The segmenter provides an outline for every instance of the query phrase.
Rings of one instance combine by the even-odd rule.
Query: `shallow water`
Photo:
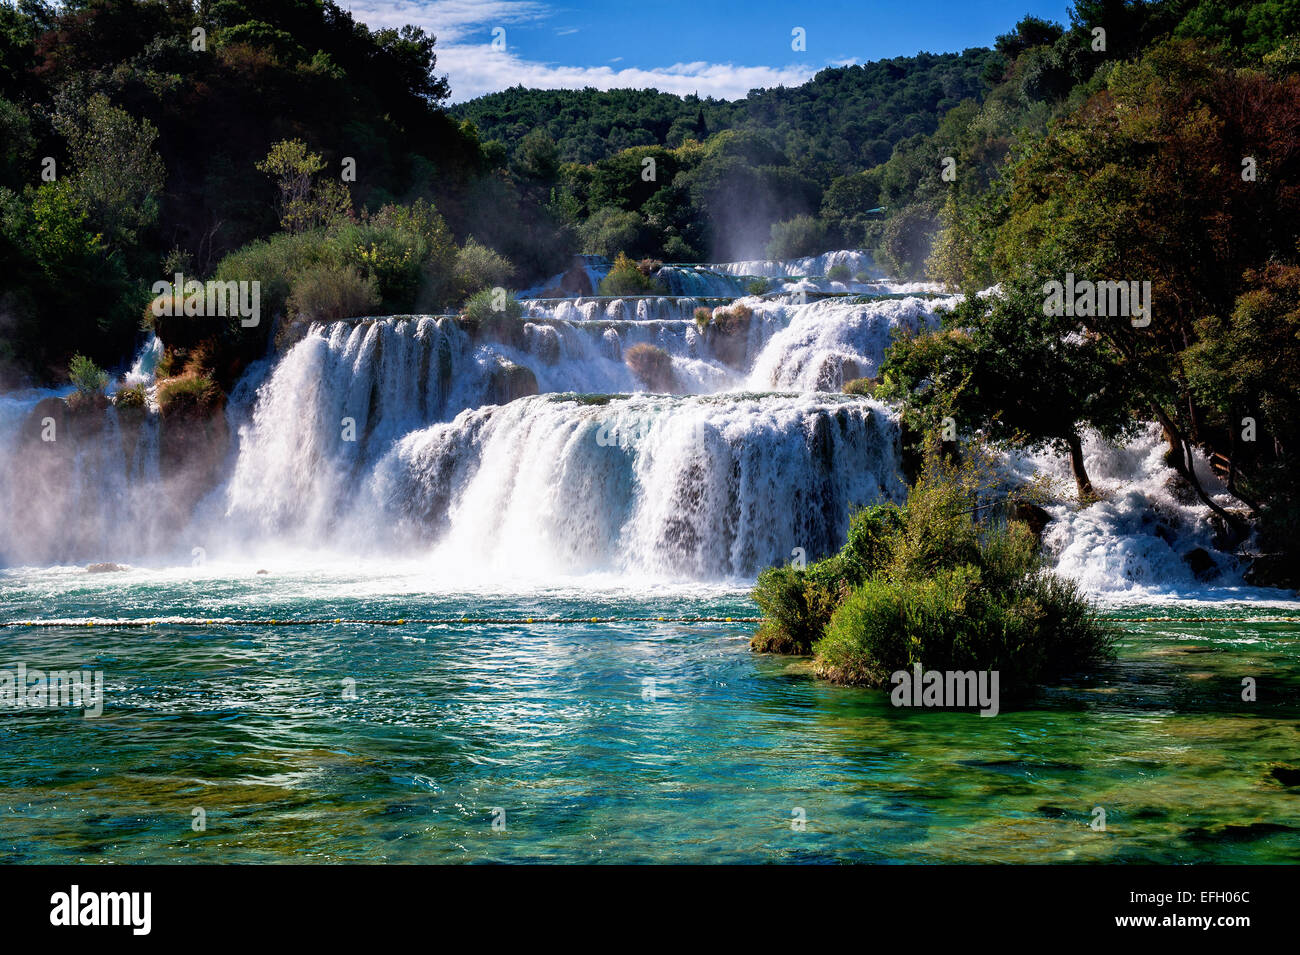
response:
[[[883,692],[831,686],[813,678],[805,661],[753,655],[747,646],[752,624],[603,623],[516,625],[202,625],[17,627],[0,629],[0,667],[102,668],[107,682],[105,710],[94,720],[68,710],[0,710],[0,859],[6,862],[508,861],[713,862],[1300,862],[1300,793],[1271,776],[1274,765],[1300,766],[1300,623],[1123,623],[1119,661],[997,715],[894,709]],[[584,578],[564,587],[532,584],[500,593],[431,588],[414,569],[297,571],[275,565],[267,576],[242,567],[89,575],[77,568],[0,572],[0,619],[307,618],[741,616],[756,612],[744,588]],[[1188,615],[1260,617],[1280,611],[1220,603],[1186,609]],[[1241,679],[1257,679],[1259,702],[1241,701]],[[1121,616],[1169,615],[1177,610],[1128,606]],[[1106,831],[1089,828],[1095,806],[1106,809]],[[206,811],[206,832],[191,829],[194,808]],[[807,816],[804,832],[791,827],[796,807]],[[343,698],[346,679],[355,680],[357,700]]]

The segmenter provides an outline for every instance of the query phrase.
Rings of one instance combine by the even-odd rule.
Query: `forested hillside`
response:
[[[535,90],[516,87],[455,106],[450,112],[473,122],[485,140],[500,140],[511,150],[531,131],[543,128],[555,142],[561,162],[586,163],[608,158],[629,147],[657,145],[677,148],[687,139],[703,141],[711,134],[730,128],[760,131],[802,169],[824,178],[884,162],[900,138],[934,131],[938,117],[967,98],[979,99],[1006,65],[1001,56],[983,47],[956,54],[921,54],[822,71],[802,86],[753,91],[742,100],[724,101],[645,90]]]

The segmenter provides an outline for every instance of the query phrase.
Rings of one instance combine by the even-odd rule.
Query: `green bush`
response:
[[[227,255],[217,265],[215,275],[216,281],[258,281],[260,285],[260,304],[264,315],[285,314],[288,299],[298,274],[316,266],[339,267],[342,261],[326,232],[318,230],[294,234],[281,233],[264,240],[254,241]]]
[[[123,410],[144,410],[148,405],[147,390],[143,384],[137,384],[121,388],[113,395],[113,403],[116,408]]]
[[[354,266],[335,267],[327,265],[318,265],[306,269],[294,278],[287,304],[288,313],[297,321],[331,321],[365,315],[371,312],[380,302],[376,280],[363,274]]]
[[[101,393],[108,383],[108,376],[93,360],[81,354],[75,354],[69,363],[69,378],[70,382],[81,396],[95,396]]]
[[[886,565],[891,557],[891,539],[903,524],[903,511],[894,504],[867,507],[852,516],[845,546],[836,554],[802,570],[789,565],[769,568],[760,573],[753,595],[765,617],[751,643],[752,649],[762,652],[807,654],[823,632],[836,608],[852,590],[876,570]]]
[[[877,380],[868,377],[853,379],[845,383],[842,389],[843,393],[853,395],[857,395],[867,397],[874,397],[877,385]]]
[[[760,277],[749,280],[746,285],[746,291],[748,295],[759,296],[768,292],[773,285],[768,279]]]
[[[837,263],[829,268],[826,273],[826,278],[833,281],[842,282],[848,282],[851,278],[851,271],[849,267],[842,263]]]
[[[818,254],[824,251],[827,240],[825,225],[809,215],[799,215],[787,221],[771,224],[771,238],[766,248],[767,256],[771,259],[783,260]]]
[[[978,463],[950,464],[931,453],[905,507],[878,505],[854,514],[846,543],[839,553],[804,570],[788,566],[769,569],[760,574],[753,596],[765,616],[751,644],[759,651],[814,654],[819,674],[839,682],[883,686],[892,673],[919,664],[930,670],[999,670],[1001,686],[1012,693],[1112,656],[1112,639],[1074,583],[1059,577],[1044,567],[1033,535],[1024,524],[982,525],[974,517],[989,476]]]
[[[182,375],[160,381],[157,387],[157,399],[161,413],[167,417],[188,413],[206,413],[219,405],[222,397],[221,390],[209,376],[204,374],[187,373]]]
[[[456,287],[463,298],[486,288],[504,287],[515,272],[512,263],[504,256],[470,238],[456,255],[454,271]]]
[[[523,310],[522,305],[513,293],[503,291],[504,296],[498,290],[489,288],[481,290],[468,298],[463,307],[463,312],[466,318],[479,323],[490,323],[501,320],[517,321],[522,318]]]
[[[694,319],[698,329],[702,333],[707,330],[713,316],[713,310],[707,307],[701,306],[694,309]]]
[[[619,253],[610,271],[601,281],[598,288],[598,295],[617,296],[650,295],[666,294],[666,290],[655,280],[648,275],[623,253]]]

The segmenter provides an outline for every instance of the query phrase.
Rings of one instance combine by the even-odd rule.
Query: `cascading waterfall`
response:
[[[839,545],[851,508],[902,494],[895,419],[884,406],[838,396],[686,397],[640,396],[588,399],[563,395],[545,395],[464,412],[453,421],[414,431],[390,447],[341,506],[333,533],[383,549],[433,544],[436,565],[511,575],[616,570],[694,579],[752,575],[767,564],[788,559],[795,547],[817,556]]]
[[[101,561],[176,562],[198,544],[212,557],[252,559],[268,551],[425,555],[440,573],[535,576],[603,571],[696,580],[747,577],[799,550],[811,560],[838,547],[852,507],[903,496],[896,417],[881,404],[837,394],[848,379],[875,376],[894,335],[933,328],[958,299],[930,285],[870,278],[848,296],[812,297],[838,285],[821,277],[834,264],[875,275],[870,259],[853,251],[793,261],[665,268],[673,295],[620,299],[526,300],[523,320],[510,332],[477,331],[452,318],[409,316],[315,324],[281,355],[253,365],[232,393],[224,419],[231,440],[203,480],[174,460],[189,453],[155,411],[116,409],[67,410],[58,391],[0,395],[0,566]],[[1055,504],[1045,542],[1060,568],[1097,593],[1148,594],[1164,582],[1186,594],[1200,585],[1181,556],[1196,546],[1212,554],[1219,585],[1241,582],[1232,556],[1216,552],[1207,508],[1174,495],[1156,435],[1146,435],[1128,450],[1088,441],[1089,469],[1108,499],[1086,508]],[[660,348],[671,364],[671,396],[651,395],[625,358],[637,344]],[[1047,455],[1007,457],[1008,475],[1064,477],[1063,462]],[[151,338],[123,380],[149,390],[161,345]],[[744,275],[777,279],[770,294],[739,298]],[[56,417],[57,441],[42,441],[42,423]],[[705,328],[694,317],[700,306],[717,311]]]

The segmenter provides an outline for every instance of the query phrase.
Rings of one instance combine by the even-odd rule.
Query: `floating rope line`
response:
[[[761,616],[713,617],[709,616],[681,617],[662,616],[626,617],[603,616],[581,617],[462,617],[428,618],[238,618],[166,617],[151,619],[118,619],[104,618],[17,620],[0,622],[0,628],[53,628],[68,627],[147,628],[157,626],[216,626],[281,627],[336,625],[397,626],[415,625],[438,626],[474,625],[495,626],[643,623],[705,624],[720,623],[760,623],[765,619]],[[1112,625],[1143,623],[1300,623],[1300,617],[1271,616],[1267,617],[1196,617],[1157,616],[1136,618],[1101,617],[1099,621]]]
[[[411,625],[497,625],[510,626],[534,624],[649,623],[759,623],[763,617],[593,617],[517,617],[513,618],[469,617],[370,619],[358,618],[197,618],[179,617],[148,619],[71,619],[17,620],[0,622],[0,628],[39,627],[48,628],[71,627],[145,628],[155,626],[297,626],[342,625],[398,626]]]
[[[1109,623],[1140,623],[1161,622],[1220,623],[1224,622],[1239,623],[1295,623],[1300,624],[1300,617],[1286,617],[1282,616],[1258,617],[1183,617],[1162,616],[1156,617],[1127,618],[1123,617],[1100,617],[1102,621]]]

